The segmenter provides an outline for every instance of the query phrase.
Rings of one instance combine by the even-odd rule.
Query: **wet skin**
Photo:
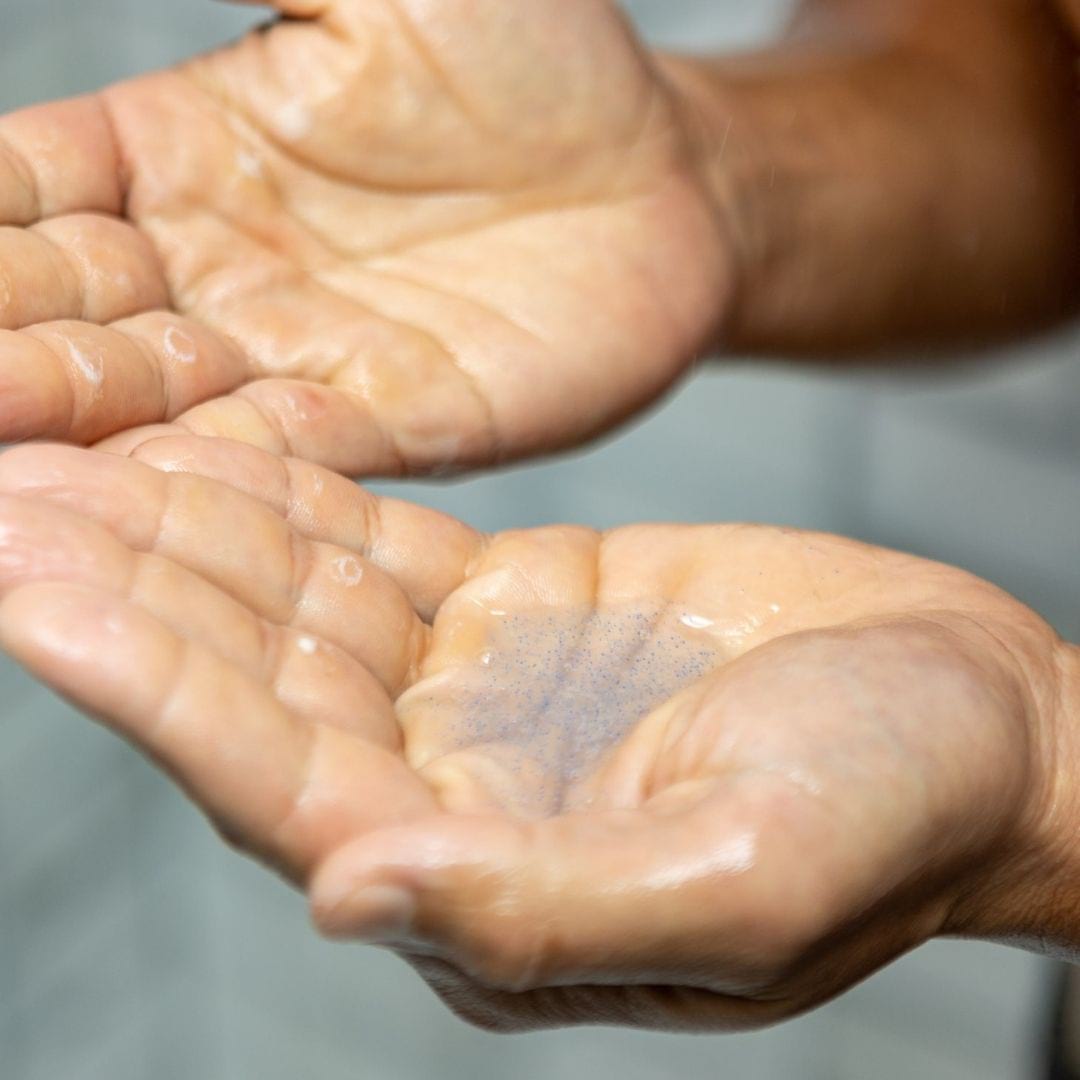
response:
[[[1035,925],[1073,809],[1065,782],[1064,678],[1080,683],[1075,656],[1036,615],[993,587],[955,569],[833,537],[753,526],[639,526],[602,534],[571,526],[485,536],[429,510],[372,496],[322,468],[227,441],[183,437],[149,441],[130,459],[67,447],[24,446],[0,457],[0,637],[30,670],[159,760],[232,841],[310,892],[315,920],[326,934],[381,942],[405,954],[457,1013],[499,1031],[589,1021],[709,1031],[771,1022],[822,1002],[912,946],[940,933],[1025,934]],[[545,731],[590,738],[589,725],[613,680],[627,684],[639,657],[668,695],[620,730],[605,713],[603,743],[564,785],[564,756],[534,752]],[[533,702],[515,729],[506,687]],[[553,708],[558,689],[589,708]],[[537,662],[558,642],[558,670]],[[534,798],[554,781],[560,798]],[[681,641],[697,659],[680,667]],[[516,738],[528,753],[507,759]]]
[[[175,70],[120,84],[94,96],[0,117],[0,440],[43,437],[86,443],[121,434],[110,446],[126,449],[148,436],[142,425],[172,421],[177,430],[228,436],[355,474],[442,470],[497,461],[575,443],[614,424],[670,386],[715,336],[731,291],[727,249],[716,209],[696,171],[673,97],[613,4],[600,0],[543,4],[366,0],[320,3],[287,0],[277,6],[295,18]]]
[[[1009,0],[805,0],[790,36],[765,53],[697,61],[646,51],[612,0],[277,0],[281,23],[205,58],[83,98],[0,117],[0,441],[39,437],[129,449],[160,428],[227,436],[354,474],[442,471],[549,451],[587,439],[648,404],[708,352],[825,358],[957,340],[967,346],[1075,314],[1077,299],[1076,4]]]

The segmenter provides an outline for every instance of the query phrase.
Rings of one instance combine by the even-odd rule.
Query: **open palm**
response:
[[[281,0],[284,21],[181,68],[115,86],[95,96],[31,109],[0,119],[0,245],[0,411],[0,440],[45,437],[87,443],[128,431],[109,446],[125,451],[149,434],[136,426],[175,422],[183,430],[231,437],[351,473],[433,471],[491,462],[574,443],[619,421],[675,381],[715,331],[730,290],[720,227],[697,179],[679,109],[614,5],[606,0]]]
[[[327,933],[381,941],[402,951],[459,1013],[487,1027],[516,1028],[588,1021],[680,1028],[745,1027],[817,1004],[923,939],[943,931],[988,932],[980,898],[993,894],[998,927],[1009,926],[1011,888],[1030,888],[1054,796],[1049,747],[1057,737],[1057,638],[1034,615],[992,587],[956,570],[835,538],[766,528],[642,526],[604,534],[564,527],[482,537],[458,522],[405,503],[376,499],[329,471],[226,441],[184,437],[149,441],[134,460],[66,447],[24,447],[0,457],[0,632],[5,646],[30,669],[160,760],[231,839],[311,891],[317,921]]]

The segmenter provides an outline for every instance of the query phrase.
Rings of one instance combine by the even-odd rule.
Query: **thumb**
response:
[[[803,901],[814,894],[807,881],[800,882],[796,854],[767,843],[751,804],[736,812],[708,800],[689,810],[649,809],[570,815],[532,823],[491,816],[444,816],[368,835],[331,855],[313,878],[312,907],[316,924],[330,937],[357,937],[441,958],[487,987],[518,992],[558,985],[671,983],[729,993],[748,993],[801,945],[814,905]],[[781,863],[785,872],[782,889],[775,872]]]

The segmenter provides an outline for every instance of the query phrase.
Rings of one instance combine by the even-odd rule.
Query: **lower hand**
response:
[[[24,447],[0,458],[0,628],[4,646],[30,670],[159,760],[227,836],[310,892],[316,922],[329,935],[380,942],[404,954],[458,1014],[498,1030],[599,1022],[671,1029],[725,1030],[772,1022],[820,1003],[932,935],[1039,933],[1069,805],[1059,772],[1065,729],[1061,677],[1077,660],[1035,615],[990,585],[950,568],[828,536],[749,526],[640,526],[607,533],[564,527],[486,536],[433,512],[371,495],[321,468],[224,441],[180,437],[147,442],[133,460],[63,447]]]

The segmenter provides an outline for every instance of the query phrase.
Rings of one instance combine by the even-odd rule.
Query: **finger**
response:
[[[92,96],[32,107],[0,117],[0,225],[25,225],[64,213],[85,212],[120,215],[125,197],[120,156],[109,118],[101,98]]]
[[[156,439],[189,436],[190,432],[186,428],[175,422],[169,423],[160,422],[133,426],[92,442],[92,449],[124,457],[134,456],[136,450],[145,443]]]
[[[164,765],[232,840],[279,866],[289,877],[302,881],[323,852],[379,822],[404,820],[430,809],[430,797],[398,757],[335,729],[302,723],[288,713],[266,688],[200,644],[185,640],[138,606],[101,591],[75,585],[25,585],[0,601],[0,644],[33,673],[136,744]]]
[[[245,385],[234,393],[201,403],[178,417],[170,431],[245,442],[272,454],[293,456],[318,463],[344,475],[400,475],[404,466],[389,437],[379,429],[361,398],[348,392],[304,381],[264,380]],[[159,426],[144,430],[131,430],[101,443],[100,449],[127,457],[139,444],[164,433]]]
[[[490,461],[499,456],[500,439],[492,409],[468,362],[440,343],[438,334],[411,325],[406,318],[391,318],[291,272],[255,271],[265,253],[236,254],[234,235],[214,232],[193,239],[187,227],[173,232],[155,231],[155,243],[168,254],[172,281],[198,280],[198,289],[178,289],[186,309],[239,344],[254,371],[268,377],[232,395],[202,405],[180,421],[188,431],[246,441],[275,452],[309,459],[349,475],[444,471],[449,468]],[[184,266],[205,251],[233,253],[225,264]],[[112,451],[126,453],[133,444],[129,438]],[[506,341],[504,352],[517,352],[518,346]]]
[[[75,442],[91,442],[120,429],[174,416],[194,403],[238,385],[246,376],[246,362],[231,344],[198,324],[166,312],[150,312],[103,327],[81,322],[61,322],[39,325],[17,333],[0,330],[0,440],[17,441],[28,438],[57,438]]]
[[[484,540],[469,564],[464,583],[448,596],[440,608],[440,618],[465,629],[465,633],[440,635],[433,641],[427,664],[431,671],[461,670],[463,665],[476,664],[490,641],[499,639],[506,614],[542,610],[568,612],[566,641],[553,644],[569,648],[589,624],[583,614],[594,610],[601,570],[602,536],[592,529],[561,527],[506,532]]]
[[[459,307],[430,291],[401,300],[387,297],[385,280],[331,279],[326,271],[319,282],[293,276],[277,282],[258,282],[240,291],[205,284],[190,298],[194,309],[211,325],[227,329],[268,381],[254,389],[255,403],[280,422],[283,439],[304,440],[309,449],[301,452],[298,441],[293,455],[311,459],[312,453],[344,452],[345,446],[334,446],[346,435],[357,442],[353,450],[357,466],[336,471],[433,472],[496,460],[500,455],[498,419],[476,368],[472,342],[494,338],[500,364],[525,363],[525,349],[537,347],[533,338],[524,343],[492,317],[464,321]],[[324,429],[309,430],[296,403],[306,403],[289,379],[299,379],[331,389],[323,398],[349,410],[332,444],[316,441]],[[378,222],[359,222],[357,232],[368,236]],[[454,349],[445,343],[456,336],[470,342]],[[351,261],[365,262],[368,252],[357,251]],[[312,193],[320,206],[327,195]],[[231,283],[236,271],[224,270]]]
[[[177,422],[192,434],[234,439],[274,453],[312,461],[336,472],[355,476],[400,475],[407,470],[391,436],[381,428],[360,396],[348,391],[299,380],[267,379],[248,384],[233,394],[200,404],[181,416]]]
[[[484,540],[471,560],[466,582],[450,598],[447,613],[471,621],[485,613],[496,619],[503,617],[507,611],[534,608],[559,608],[579,612],[595,606],[601,573],[603,535],[594,530],[575,526],[554,526],[549,528],[508,531]]]
[[[462,584],[486,543],[480,533],[447,515],[396,499],[380,498],[336,473],[296,458],[282,458],[252,446],[221,439],[176,436],[153,439],[134,449],[133,457],[163,471],[194,474],[219,481],[261,500],[307,538],[356,551],[395,579],[421,617],[430,622],[448,595]]]
[[[168,293],[156,255],[147,239],[128,224],[100,215],[78,214],[51,219],[28,229],[0,228],[0,329],[16,329],[44,322],[71,318],[104,324],[142,311],[168,306]]]
[[[613,732],[604,723],[578,739],[569,715],[553,726],[542,722],[552,703],[569,687],[573,716],[582,699],[575,682],[579,670],[593,661],[611,665],[613,641],[631,657],[642,647],[637,623],[627,633],[606,625],[593,633],[600,569],[601,537],[591,530],[571,526],[500,534],[485,541],[470,563],[463,584],[444,600],[425,660],[423,677],[398,696],[395,709],[406,735],[410,761],[439,792],[442,804],[460,810],[498,805],[530,816],[565,805]]]
[[[427,648],[427,630],[393,581],[358,555],[345,549],[304,539],[268,507],[244,493],[200,477],[164,473],[134,460],[63,446],[37,446],[14,449],[0,459],[0,492],[33,496],[63,504],[102,523],[131,548],[168,557],[217,585],[262,617],[280,625],[289,625],[332,642],[370,670],[392,694],[413,680]]]
[[[723,797],[636,811],[569,815],[526,824],[503,816],[445,816],[366,836],[328,859],[313,881],[312,904],[317,925],[331,936],[359,936],[442,958],[487,987],[518,993],[544,987],[584,984],[675,984],[742,996],[763,990],[810,936],[821,913],[815,878],[798,855],[799,829],[773,835],[763,799],[735,783]]]
[[[266,623],[226,594],[187,569],[161,557],[133,552],[104,528],[61,507],[34,500],[1,497],[0,508],[0,596],[28,584],[61,582],[93,588],[137,604],[177,634],[205,646],[264,685],[299,719],[339,727],[393,750],[401,748],[401,735],[388,696],[372,675],[339,649],[308,634]]]

